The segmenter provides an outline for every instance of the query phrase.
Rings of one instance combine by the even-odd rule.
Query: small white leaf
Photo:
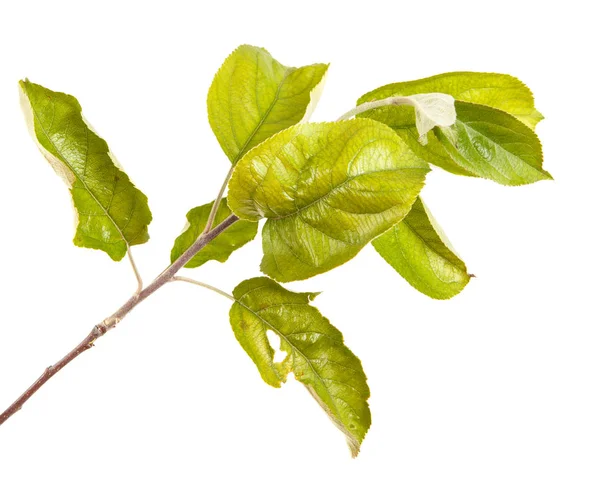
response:
[[[454,124],[457,116],[454,103],[455,101],[451,95],[440,93],[429,93],[425,94],[418,94],[404,97],[411,100],[415,109],[416,119],[416,125],[419,135],[419,141],[423,144],[427,144],[427,133],[436,126],[447,127]]]

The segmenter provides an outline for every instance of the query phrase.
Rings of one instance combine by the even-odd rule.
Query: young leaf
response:
[[[229,56],[216,74],[208,93],[208,116],[211,127],[225,153],[234,165],[250,149],[276,133],[309,117],[320,95],[328,66],[327,64],[316,64],[297,68],[284,66],[274,59],[265,49],[248,45],[241,45]]]
[[[471,278],[464,263],[456,254],[442,231],[421,199],[417,198],[410,212],[404,219],[382,235],[371,242],[377,251],[393,268],[415,288],[426,295],[436,299],[449,299],[461,292]]]
[[[199,267],[209,260],[216,260],[220,262],[225,262],[233,252],[253,239],[256,235],[259,223],[240,220],[228,228],[211,241],[190,260],[184,267],[189,268]],[[202,233],[204,229],[214,202],[191,209],[187,214],[188,225],[182,234],[176,239],[171,252],[171,262],[175,261],[191,246]],[[225,197],[220,202],[215,219],[215,225],[219,224],[231,214]]]
[[[455,100],[450,95],[438,93],[429,93],[427,94],[418,94],[407,97],[415,102],[415,114],[416,126],[419,137],[419,141],[423,144],[427,143],[427,133],[436,127],[446,127],[455,123],[456,119]]]
[[[279,388],[291,371],[296,379],[304,384],[334,423],[345,435],[353,456],[357,456],[361,444],[371,424],[371,416],[367,400],[370,394],[366,378],[359,359],[345,346],[342,334],[314,307],[309,304],[319,293],[292,293],[265,276],[247,280],[238,285],[233,292],[235,302],[230,309],[230,322],[238,341],[254,362],[266,383]],[[271,329],[280,339],[280,349],[288,355],[280,362],[274,362],[274,351],[269,343],[267,333]]]
[[[434,133],[448,154],[460,167],[477,176],[490,179],[505,185],[523,185],[546,179],[552,179],[551,175],[542,168],[543,157],[541,143],[534,132],[511,115],[490,107],[462,102],[456,102],[458,118],[454,126],[447,128],[435,128]]]
[[[24,79],[20,84],[23,108],[32,134],[44,156],[69,186],[78,218],[74,243],[78,246],[103,250],[114,260],[121,260],[126,254],[129,246],[144,243],[149,239],[148,226],[152,218],[146,196],[133,185],[126,174],[117,166],[105,141],[93,132],[81,115],[81,106],[74,97],[63,93],[54,92]]]
[[[418,134],[420,143],[427,144],[427,133],[437,126],[447,127],[455,123],[456,119],[455,101],[453,97],[447,94],[439,93],[428,93],[426,94],[418,94],[407,96],[395,96],[372,102],[366,102],[356,107],[340,117],[337,121],[341,121],[346,120],[354,116],[374,109],[392,106],[409,106],[414,108],[415,112],[415,124]]]
[[[369,119],[356,119],[334,123],[300,124],[281,132],[253,149],[239,162],[230,182],[229,206],[237,216],[250,220],[268,219],[263,230],[263,252],[262,271],[276,280],[287,281],[304,279],[329,270],[351,259],[370,241],[401,220],[406,215],[422,187],[429,168],[425,162],[414,155],[406,144],[388,127]]]
[[[457,100],[489,106],[502,110],[516,117],[532,129],[544,117],[535,109],[533,96],[529,88],[515,77],[504,74],[469,72],[453,72],[422,79],[406,82],[389,84],[376,89],[364,95],[358,100],[358,104],[382,99],[394,96],[404,96],[422,93],[436,92],[449,94]],[[398,126],[403,122],[410,124],[410,112],[401,108],[388,108],[379,110],[376,114],[381,116],[388,114],[382,122],[395,122]]]

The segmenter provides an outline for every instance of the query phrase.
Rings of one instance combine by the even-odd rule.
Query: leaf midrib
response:
[[[423,236],[404,219],[402,222],[419,240],[431,251],[439,256],[443,259],[448,263],[460,271],[464,272],[466,268],[458,266],[455,262],[450,260],[447,256],[441,253],[430,245],[429,243]],[[396,238],[400,245],[402,244],[398,238],[396,232],[395,234]],[[452,253],[450,249],[442,242],[447,249]],[[396,231],[395,227],[393,231]]]
[[[284,84],[290,74],[297,69],[289,67],[286,70],[282,79],[278,85],[275,95],[269,107],[263,115],[258,123],[255,127],[250,135],[245,142],[236,156],[232,163],[233,167],[244,156],[247,151],[246,149],[248,145],[252,140],[265,122],[267,118],[271,113],[279,98],[279,95]],[[258,108],[258,101],[257,106]]]
[[[417,170],[424,170],[424,167],[414,166],[416,167],[404,167],[393,169],[386,169],[366,171],[352,176],[348,176],[344,181],[335,185],[326,193],[320,196],[309,203],[287,214],[274,217],[270,217],[268,219],[279,220],[298,215],[302,212],[319,203],[326,200],[337,191],[356,179],[365,176],[374,175],[382,173],[397,172],[414,169]],[[378,138],[370,141],[364,144],[356,155],[373,142],[384,140]],[[348,165],[348,169],[351,166],[356,157],[355,156]],[[297,201],[297,197],[293,199]]]
[[[467,130],[467,134],[471,143],[473,142],[472,135],[477,135],[491,143],[508,156],[510,163],[510,158],[527,166],[524,170],[532,170],[548,178],[548,173],[543,169],[541,163],[539,167],[525,160],[504,147],[505,144],[518,144],[527,146],[533,149],[531,144],[522,142],[500,143],[489,136],[472,127],[471,122],[482,122],[480,121],[466,121],[459,120]],[[492,162],[482,157],[486,163],[494,169],[497,173],[510,180],[511,178],[502,171]],[[486,122],[487,125],[493,126],[513,132],[527,138],[525,134],[513,130],[500,124]],[[517,172],[511,163],[512,173],[522,179],[527,179]],[[461,151],[452,143],[452,147],[459,153],[462,158],[466,159]]]

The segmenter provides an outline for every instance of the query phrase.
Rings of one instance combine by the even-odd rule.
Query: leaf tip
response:
[[[541,178],[543,179],[546,180],[554,180],[554,177],[547,171],[542,169],[542,171],[541,171],[545,177]]]
[[[309,292],[311,293],[307,293],[308,299],[308,301],[314,301],[318,295],[319,296],[323,292]]]
[[[358,456],[360,452],[360,446],[361,445],[357,444],[356,445],[349,441],[348,442],[348,446],[350,450],[352,459],[356,459]]]

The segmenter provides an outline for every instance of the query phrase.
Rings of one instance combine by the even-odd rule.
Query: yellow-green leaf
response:
[[[371,416],[367,400],[370,394],[366,378],[359,359],[345,346],[342,334],[314,307],[309,304],[319,293],[295,293],[287,290],[275,282],[265,277],[260,277],[247,280],[238,285],[233,292],[235,302],[230,309],[230,321],[237,340],[255,363],[263,379],[272,386],[280,387],[290,373],[307,388],[337,427],[344,433],[353,456],[357,456],[361,444],[371,424]],[[267,331],[272,331],[280,340],[280,349],[288,355],[280,362],[274,362],[274,350],[269,343]]]
[[[418,198],[407,216],[399,223],[374,240],[372,244],[380,255],[403,277],[415,288],[421,292],[435,299],[449,299],[461,292],[472,276],[468,273],[465,264],[454,251],[451,245],[431,214],[420,198]]]
[[[211,127],[225,153],[234,165],[249,150],[274,134],[309,117],[320,95],[328,65],[324,64],[315,64],[298,68],[284,66],[274,59],[265,49],[248,45],[241,45],[229,56],[216,74],[208,93],[208,116]]]
[[[366,94],[358,100],[358,104],[432,91],[446,93],[454,97],[457,116],[456,124],[449,127],[438,127],[428,133],[424,141],[421,137],[416,126],[414,113],[407,107],[385,106],[363,112],[359,116],[370,118],[384,123],[394,129],[422,159],[456,174],[487,178],[505,185],[522,185],[552,177],[542,168],[542,156],[541,147],[533,129],[542,117],[535,108],[531,91],[519,80],[509,75],[485,73],[449,73],[425,79],[387,85]],[[446,137],[440,142],[440,136]]]
[[[185,265],[186,269],[198,267],[210,260],[216,260],[220,262],[225,262],[233,252],[252,240],[256,235],[259,223],[242,220],[238,220],[206,245]],[[187,214],[188,225],[182,234],[176,239],[171,252],[171,262],[173,262],[183,254],[196,240],[202,233],[205,227],[214,202],[191,209]],[[227,218],[231,212],[224,197],[220,202],[213,225],[217,225]]]
[[[447,153],[457,165],[469,173],[481,177],[491,179],[503,185],[522,185],[553,178],[543,167],[543,156],[541,144],[535,133],[521,122],[509,114],[490,107],[457,101],[456,106],[458,118],[453,126],[446,128],[435,128],[434,134]]]
[[[531,91],[525,84],[515,77],[505,74],[473,72],[453,72],[442,74],[427,78],[399,83],[394,83],[380,87],[360,97],[358,104],[390,97],[436,92],[449,94],[457,100],[489,106],[502,110],[514,116],[533,129],[543,117],[535,108],[533,95]],[[410,126],[411,114],[406,108],[389,108],[378,110],[377,115],[390,114],[385,121],[395,121],[398,125],[403,122]]]
[[[25,80],[20,82],[23,108],[33,136],[41,151],[56,171],[66,182],[70,189],[78,218],[74,243],[78,246],[103,250],[114,260],[121,260],[126,254],[129,246],[144,243],[149,239],[148,226],[152,218],[146,196],[135,187],[124,172],[118,167],[105,142],[88,125],[82,116],[80,103],[72,96],[53,91]]]
[[[261,267],[264,273],[279,281],[288,281],[304,279],[329,270],[351,259],[369,242],[398,222],[407,214],[423,185],[425,176],[429,169],[391,129],[370,119],[355,119],[333,123],[300,124],[281,132],[253,149],[239,162],[230,182],[229,206],[236,215],[251,221],[267,217],[262,236],[264,256]]]

